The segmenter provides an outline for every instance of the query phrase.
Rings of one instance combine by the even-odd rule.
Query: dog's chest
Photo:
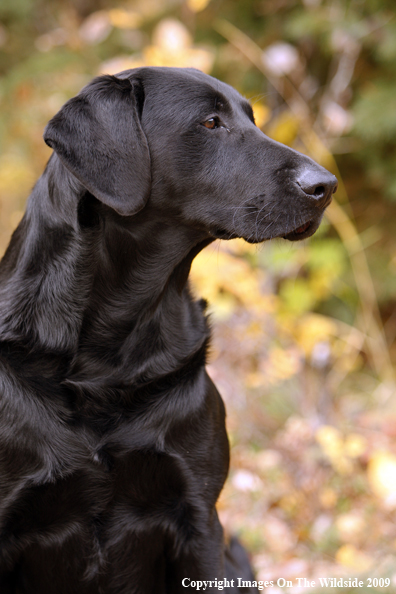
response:
[[[187,544],[198,528],[206,525],[209,514],[209,509],[197,492],[197,485],[191,483],[189,472],[174,456],[158,452],[141,450],[114,454],[100,452],[94,462],[54,481],[32,487],[28,490],[22,510],[20,500],[18,512],[12,518],[13,538],[18,540],[25,550],[24,556],[27,574],[33,575],[40,564],[46,567],[44,574],[48,574],[50,565],[56,566],[59,558],[73,558],[71,571],[78,581],[83,578],[89,583],[107,579],[113,568],[116,573],[131,572],[135,568],[146,571],[165,555],[174,554]],[[58,580],[58,576],[54,574],[53,579]],[[143,581],[150,578],[142,576]]]
[[[114,455],[103,449],[94,455],[93,462],[51,482],[39,485],[30,490],[30,505],[34,512],[31,516],[31,522],[37,524],[43,534],[51,535],[55,530],[60,538],[63,530],[66,534],[71,531],[85,530],[92,531],[103,545],[110,544],[113,538],[120,539],[120,531],[124,530],[129,533],[139,532],[142,527],[160,531],[172,523],[174,530],[186,520],[186,516],[193,514],[190,503],[193,498],[192,493],[197,497],[197,487],[188,466],[171,455],[153,450],[144,451],[140,450]]]

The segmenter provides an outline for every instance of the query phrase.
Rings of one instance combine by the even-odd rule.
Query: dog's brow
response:
[[[218,111],[221,111],[227,113],[231,113],[232,109],[230,104],[228,100],[223,96],[219,94],[215,94],[217,95],[214,98],[214,109]]]
[[[251,106],[247,101],[243,101],[241,104],[242,109],[253,123],[255,123],[253,110]]]

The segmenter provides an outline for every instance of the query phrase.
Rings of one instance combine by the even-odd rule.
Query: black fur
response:
[[[315,232],[335,185],[335,179],[308,158],[267,138],[254,124],[251,106],[232,88],[195,70],[145,68],[95,79],[75,98],[70,100],[48,124],[43,138],[55,151],[31,195],[24,218],[14,234],[0,268],[0,593],[10,594],[175,594],[187,591],[181,580],[209,580],[237,577],[253,579],[245,554],[236,542],[227,552],[215,505],[228,471],[229,453],[222,400],[204,368],[210,333],[202,302],[192,299],[188,286],[189,267],[196,254],[216,238],[243,237],[252,243],[283,235],[294,241]],[[326,184],[306,183],[307,171],[312,178],[325,177]],[[254,588],[238,589],[235,584],[227,592],[255,592]]]

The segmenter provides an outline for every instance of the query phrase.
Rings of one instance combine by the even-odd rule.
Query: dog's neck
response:
[[[134,217],[120,217],[84,191],[77,180],[64,168],[57,157],[53,156],[31,195],[25,216],[13,237],[0,268],[0,340],[28,345],[31,351],[43,351],[66,356],[70,362],[68,377],[77,383],[87,377],[107,377],[117,384],[117,375],[125,381],[141,383],[172,372],[204,345],[208,337],[208,328],[200,305],[191,299],[187,281],[191,263],[196,254],[211,241],[201,232],[172,224],[171,218],[155,212],[149,205]],[[169,319],[173,320],[171,327],[166,324]]]

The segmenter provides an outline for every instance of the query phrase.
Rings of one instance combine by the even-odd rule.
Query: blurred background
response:
[[[214,336],[209,371],[226,401],[232,456],[231,473],[217,508],[228,533],[237,533],[248,547],[259,579],[270,580],[355,575],[390,578],[392,585],[384,591],[396,589],[396,372],[396,24],[394,0],[99,0],[0,0],[0,253],[4,250],[21,217],[27,196],[51,153],[41,138],[45,124],[68,98],[76,94],[93,76],[143,65],[194,66],[236,87],[252,103],[257,124],[267,135],[313,157],[339,177],[340,188],[317,235],[299,245],[276,240],[255,247],[240,241],[216,242],[197,257],[192,272],[195,293],[209,299]],[[304,588],[275,588],[268,593],[303,592]],[[373,593],[384,590],[379,586],[366,590]]]

